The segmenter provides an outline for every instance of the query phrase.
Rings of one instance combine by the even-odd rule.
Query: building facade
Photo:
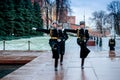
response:
[[[68,16],[68,23],[70,24],[70,28],[73,29],[77,29],[81,26],[80,25],[76,25],[76,16]]]

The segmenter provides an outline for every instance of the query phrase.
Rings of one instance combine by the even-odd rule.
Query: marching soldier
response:
[[[87,47],[87,42],[89,39],[89,34],[87,29],[85,29],[85,22],[83,21],[80,22],[80,27],[81,29],[74,30],[70,29],[66,29],[66,32],[69,32],[76,33],[78,38],[77,39],[77,43],[80,47],[81,48],[80,55],[81,60],[82,58],[81,63],[81,68],[84,69],[83,65],[84,67],[84,61],[90,51]]]
[[[53,27],[47,30],[48,29],[38,29],[40,28],[36,29],[36,31],[40,31],[51,35],[49,36],[51,37],[49,41],[49,44],[51,48],[53,56],[52,57],[54,60],[55,58],[54,68],[55,66],[55,71],[57,71],[58,64],[59,54],[61,54],[61,57],[60,62],[62,66],[63,57],[65,48],[64,47],[65,43],[64,45],[65,42],[64,41],[68,38],[64,36],[66,36],[66,35],[64,31],[61,30],[63,29],[58,28],[58,26],[57,22],[53,22],[52,26]]]
[[[57,71],[58,63],[59,55],[59,51],[58,40],[58,36],[57,25],[58,27],[57,22],[53,22],[52,24],[52,28],[48,29],[41,29],[39,28],[34,30],[39,31],[49,34],[50,34],[51,39],[50,37],[49,42],[49,44],[51,48],[53,56],[52,54],[52,57],[54,60],[55,58],[54,68],[55,66],[55,71]]]
[[[80,56],[81,60],[82,58],[81,64],[81,68],[84,69],[83,65],[84,67],[84,61],[90,51],[87,47],[87,42],[89,39],[89,34],[87,29],[85,29],[85,22],[80,22],[80,26],[81,28],[82,29],[78,30],[78,37],[77,41],[78,45],[81,47]]]
[[[64,64],[63,63],[63,56],[65,52],[65,42],[68,38],[68,36],[64,29],[63,30],[62,25],[59,25],[58,28],[58,37],[59,39],[58,40],[59,46],[60,50],[59,48],[60,54],[61,57],[60,58],[60,65]]]

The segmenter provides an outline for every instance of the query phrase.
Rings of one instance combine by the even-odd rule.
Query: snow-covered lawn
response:
[[[49,41],[50,37],[49,36],[45,36],[43,37],[36,37],[24,39],[13,40],[9,41],[5,41],[5,50],[28,50],[28,41],[30,41],[30,50],[51,50],[50,46],[49,45]],[[102,50],[108,51],[109,49],[108,44],[108,40],[109,42],[110,37],[103,37],[102,40],[103,40],[102,43]],[[120,44],[119,46],[120,41],[120,37],[116,39],[116,48],[115,46],[116,50],[120,50]],[[0,50],[3,50],[3,41],[0,41]],[[66,44],[69,43],[70,38],[71,38],[70,36],[69,39],[68,39]],[[75,42],[76,44],[76,41]]]
[[[28,50],[28,41],[30,41],[30,50],[50,50],[49,42],[49,38],[51,37],[48,36],[44,37],[46,36],[42,37],[36,37],[24,39],[13,40],[9,41],[5,41],[5,50]],[[0,50],[3,50],[3,41],[0,41]]]

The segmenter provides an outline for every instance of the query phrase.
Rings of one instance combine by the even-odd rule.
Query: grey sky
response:
[[[85,19],[88,25],[90,24],[88,20],[90,16],[91,17],[93,15],[91,15],[94,11],[98,11],[101,10],[106,11],[107,9],[107,5],[114,0],[71,0],[71,7],[73,11],[72,15],[75,16],[76,16],[76,21],[77,25],[81,20],[84,20],[84,12],[85,14]]]

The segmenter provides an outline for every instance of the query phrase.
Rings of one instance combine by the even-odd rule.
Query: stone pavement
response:
[[[114,55],[114,52],[109,53],[109,51],[100,51],[102,50],[98,47],[90,46],[87,47],[91,50],[91,52],[88,56],[85,61],[85,66],[84,70],[81,70],[81,65],[80,67],[81,61],[80,57],[79,59],[80,51],[79,53],[80,48],[79,47],[76,43],[76,38],[72,38],[68,40],[66,44],[66,52],[64,58],[63,66],[59,66],[61,65],[59,63],[58,71],[54,71],[54,61],[51,56],[52,56],[51,52],[49,52],[49,51],[43,54],[42,54],[33,60],[22,67],[21,67],[15,71],[9,74],[0,80],[120,80],[120,55],[119,57],[120,52],[118,51],[117,50]]]
[[[43,53],[47,51],[0,51],[0,64],[25,64],[29,62],[35,58],[39,56]]]

